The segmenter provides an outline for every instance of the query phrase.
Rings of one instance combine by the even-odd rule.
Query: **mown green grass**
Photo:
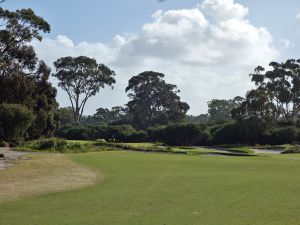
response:
[[[127,152],[102,152],[83,154],[69,155],[72,159],[97,171],[105,176],[104,180],[90,187],[78,190],[45,195],[7,203],[0,205],[0,224],[9,225],[140,225],[226,225],[300,225],[300,155],[285,155],[265,157],[229,157],[189,156],[166,154]]]

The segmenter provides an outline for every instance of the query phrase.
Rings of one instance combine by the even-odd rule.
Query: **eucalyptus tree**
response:
[[[128,121],[128,109],[125,107],[120,106],[116,106],[111,109],[112,110],[105,108],[98,108],[93,116],[95,120],[95,121],[110,124],[114,124],[123,123],[127,121]]]
[[[161,124],[166,124],[170,122],[177,122],[181,121],[186,117],[186,113],[189,109],[189,105],[181,100],[178,94],[180,91],[178,90],[176,85],[166,83],[164,79],[163,79],[165,75],[161,73],[151,71],[147,71],[132,77],[129,81],[126,91],[130,100],[127,104],[129,112],[132,116],[132,121],[134,126],[139,129],[146,129],[150,126]]]
[[[252,80],[255,84],[257,88],[247,92],[246,97],[242,102],[238,108],[232,111],[234,118],[240,120],[252,117],[260,118],[261,119],[269,124],[283,120],[290,123],[295,123],[299,120],[300,106],[300,60],[290,59],[283,63],[271,62],[269,65],[271,69],[267,70],[261,66],[259,66],[255,69],[254,73],[250,74]]]
[[[248,91],[245,98],[238,107],[232,110],[232,117],[237,120],[241,120],[248,119],[252,117],[258,118],[265,122],[269,124],[274,123],[277,119],[278,116],[277,111],[276,105],[271,101],[268,95],[268,94],[264,88],[259,88]]]
[[[300,60],[290,59],[283,63],[271,62],[270,65],[271,69],[267,71],[262,67],[260,66],[256,68],[254,73],[252,75],[252,81],[257,85],[257,90],[261,90],[260,93],[266,95],[266,101],[268,101],[269,107],[276,107],[276,114],[279,119],[283,119],[289,121],[294,122],[298,119],[300,110]]]
[[[85,56],[73,57],[69,56],[67,57],[63,57],[58,59],[54,64],[56,68],[56,72],[52,75],[57,78],[59,82],[58,85],[65,91],[66,91],[70,100],[73,112],[74,120],[74,124],[79,127],[80,121],[82,117],[87,100],[91,97],[96,95],[100,90],[106,86],[111,86],[116,82],[114,76],[115,76],[115,72],[103,64],[98,64],[96,60]]]
[[[27,74],[33,74],[36,68],[38,59],[35,52],[33,48],[30,44],[34,39],[41,41],[42,39],[41,32],[47,33],[50,32],[50,26],[43,18],[38,16],[34,13],[32,9],[24,9],[13,11],[6,10],[0,7],[0,71],[0,75],[11,75],[21,72]]]
[[[214,99],[208,102],[208,112],[209,120],[211,123],[215,123],[219,124],[220,123],[224,123],[228,122],[232,120],[231,113],[231,112],[235,107],[236,109],[236,102],[232,99],[227,100],[223,99]]]
[[[6,103],[11,104],[20,104],[26,107],[33,112],[33,122],[30,127],[28,132],[30,138],[36,138],[42,136],[49,136],[53,134],[58,125],[56,94],[56,90],[49,81],[50,69],[44,62],[39,60],[31,44],[33,40],[42,41],[42,34],[50,32],[50,25],[41,17],[35,14],[32,9],[21,9],[14,11],[7,10],[0,7],[0,104]]]

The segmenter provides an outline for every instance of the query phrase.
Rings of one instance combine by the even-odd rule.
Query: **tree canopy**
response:
[[[232,120],[231,116],[231,112],[232,110],[235,106],[235,102],[232,100],[226,100],[214,99],[209,102],[208,103],[208,112],[209,118],[212,123],[224,123],[228,122]]]
[[[151,71],[147,71],[134,76],[130,79],[127,87],[125,92],[128,92],[128,96],[131,100],[127,104],[129,112],[132,116],[132,121],[135,127],[139,129],[145,129],[156,124],[166,124],[170,122],[177,122],[183,120],[185,117],[186,113],[189,109],[189,105],[186,103],[181,101],[178,93],[180,92],[175,85],[166,83],[164,79],[164,74],[156,72]]]
[[[32,112],[25,107],[21,105],[17,104],[1,104],[0,107],[0,140],[13,141],[18,141],[23,138],[24,135],[26,131],[32,122],[33,118]]]
[[[28,45],[33,39],[42,40],[41,32],[47,33],[50,32],[50,26],[43,18],[38,16],[30,9],[24,9],[13,11],[6,10],[0,7],[0,53],[1,51],[0,60],[0,75],[5,75],[10,76],[21,71],[26,74],[31,74],[36,67],[38,58],[37,60],[36,54],[32,46]]]
[[[99,123],[99,122],[111,124],[117,124],[127,122],[129,123],[128,118],[128,109],[125,107],[119,106],[115,106],[117,107],[112,107],[112,109],[111,110],[106,108],[99,108],[97,109],[95,114],[94,115],[95,120]]]
[[[251,76],[253,81],[257,87],[256,89],[248,91],[245,98],[240,107],[233,111],[233,115],[236,119],[240,119],[252,117],[256,117],[261,119],[270,124],[271,123],[284,121],[295,124],[299,118],[300,106],[300,60],[290,59],[283,63],[271,62],[270,65],[271,69],[267,71],[261,66],[257,67]]]
[[[50,26],[43,18],[38,16],[30,9],[24,9],[13,11],[6,10],[0,7],[0,85],[0,103],[19,104],[26,106],[29,110],[33,112],[33,122],[29,128],[28,134],[30,138],[52,135],[58,125],[58,120],[56,111],[58,105],[56,101],[56,90],[49,81],[50,69],[43,61],[39,61],[33,48],[30,44],[33,40],[42,40],[42,33],[48,33],[50,30]]]
[[[77,127],[80,123],[87,100],[92,96],[96,95],[100,90],[106,86],[112,86],[116,82],[114,76],[115,76],[115,72],[103,64],[98,64],[95,59],[90,58],[85,56],[74,57],[68,56],[70,57],[63,57],[57,60],[54,64],[56,68],[56,72],[52,75],[59,80],[59,85],[63,90],[67,92],[72,106],[74,117],[74,122]]]

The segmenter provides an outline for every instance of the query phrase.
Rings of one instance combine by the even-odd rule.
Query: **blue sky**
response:
[[[73,55],[88,54],[116,70],[120,82],[116,86],[115,91],[107,90],[101,92],[88,103],[85,114],[93,114],[98,107],[109,107],[126,103],[127,99],[124,90],[127,80],[131,76],[148,69],[159,70],[166,73],[166,79],[171,82],[175,82],[182,91],[181,97],[192,106],[190,113],[197,114],[206,112],[206,102],[213,98],[227,98],[243,94],[251,84],[245,80],[249,79],[248,75],[257,63],[265,65],[271,60],[282,60],[299,57],[300,21],[295,18],[300,11],[300,1],[292,0],[236,0],[206,0],[207,6],[203,7],[203,1],[197,0],[168,0],[161,2],[154,0],[74,0],[70,1],[64,0],[39,1],[35,0],[8,0],[3,4],[4,8],[14,9],[23,8],[32,8],[39,15],[45,18],[51,25],[51,33],[45,36],[45,42],[36,45],[37,53],[50,65],[55,58],[69,54]],[[233,21],[231,19],[238,21],[229,26],[236,27],[231,29],[220,26],[213,35],[202,36],[198,34],[203,27],[207,33],[223,22]],[[172,28],[174,19],[188,21],[186,26],[191,28],[187,31],[183,26]],[[64,93],[60,91],[58,97],[61,106],[70,105]],[[178,39],[178,44],[162,31],[167,26],[171,32],[175,32],[174,36]],[[238,61],[240,51],[243,62],[238,62],[229,67],[226,61],[230,56],[233,60]],[[196,22],[201,25],[201,14],[203,14],[209,25],[204,23],[200,26],[191,26]],[[244,29],[251,37],[253,33],[253,39],[244,37],[240,31]],[[248,48],[250,49],[257,46],[248,56],[242,49]],[[196,46],[197,52],[189,50],[202,41],[206,43]],[[168,53],[178,57],[166,60]],[[147,43],[153,42],[155,39],[155,45],[149,49]],[[167,43],[168,48],[162,50],[161,43]],[[212,42],[218,44],[212,48],[206,47]],[[163,10],[154,18],[150,17],[159,10]],[[182,28],[185,34],[179,34],[175,31]],[[233,36],[237,35],[235,39],[228,40],[229,35]],[[197,54],[201,57],[208,60],[197,60]],[[198,86],[188,86],[195,82],[199,82]],[[200,14],[191,9],[200,8]],[[254,60],[259,54],[263,60]],[[233,90],[232,82],[236,83],[237,87]],[[223,37],[218,36],[221,29]],[[222,5],[217,10],[214,6]],[[222,13],[228,11],[225,17]],[[265,28],[266,32],[262,31],[261,27]],[[67,49],[62,48],[62,42]],[[188,46],[179,48],[183,44]],[[191,11],[182,11],[184,8]],[[145,28],[145,23],[150,25]],[[194,42],[193,46],[187,45]],[[215,87],[220,87],[217,92]],[[238,68],[235,72],[231,72],[236,68]],[[249,10],[246,15],[245,9]],[[189,55],[183,53],[188,51]],[[227,10],[222,10],[223,6]],[[226,48],[222,43],[225,42]]]
[[[51,24],[52,32],[46,36],[53,37],[63,34],[69,37],[76,42],[84,41],[93,42],[101,41],[106,42],[110,41],[115,35],[122,33],[134,33],[138,31],[144,23],[149,22],[153,13],[159,9],[166,10],[189,8],[194,7],[202,1],[196,0],[167,0],[163,2],[155,0],[81,0],[71,0],[73,1],[63,0],[40,1],[34,0],[7,0],[3,5],[8,8],[12,9],[25,8],[32,8],[38,14],[45,18]],[[298,43],[300,37],[298,31],[295,17],[300,11],[300,1],[294,0],[239,0],[235,1],[249,8],[249,19],[254,25],[266,27],[276,39],[288,39],[293,42]],[[286,53],[287,58],[291,53],[295,58],[297,50],[295,49],[290,53]]]

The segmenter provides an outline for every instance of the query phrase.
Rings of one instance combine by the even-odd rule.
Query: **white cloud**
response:
[[[191,105],[191,113],[198,114],[206,111],[206,102],[214,98],[229,98],[239,95],[243,95],[250,86],[250,80],[248,75],[257,65],[265,65],[278,56],[278,52],[273,45],[273,39],[270,33],[264,28],[255,26],[247,19],[248,9],[232,0],[205,0],[201,5],[192,9],[172,10],[164,12],[160,10],[154,13],[152,17],[153,21],[144,25],[138,33],[130,36],[118,35],[108,44],[100,43],[83,43],[74,44],[72,40],[64,36],[60,36],[55,39],[46,39],[41,43],[34,44],[40,57],[50,63],[59,57],[69,55],[75,56],[82,55],[93,57],[116,70],[118,83],[114,92],[105,90],[88,105],[88,113],[93,113],[98,106],[108,106],[124,104],[127,100],[124,91],[128,79],[132,76],[146,70],[153,70],[165,73],[167,81],[178,85],[183,99]],[[62,93],[59,98],[63,98]]]
[[[299,12],[296,16],[296,19],[299,23],[300,21],[300,14]]]
[[[234,0],[206,0],[202,3],[201,7],[205,13],[211,16],[215,19],[221,20],[234,19],[242,19],[247,15],[249,10],[245,7],[237,3],[234,3]]]
[[[279,39],[279,41],[280,45],[284,47],[285,48],[287,48],[294,47],[294,46],[289,40],[285,39]]]
[[[57,42],[63,46],[71,48],[75,46],[74,45],[73,41],[66,36],[64,35],[59,35],[57,38]]]

